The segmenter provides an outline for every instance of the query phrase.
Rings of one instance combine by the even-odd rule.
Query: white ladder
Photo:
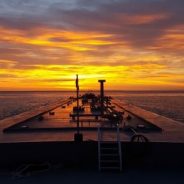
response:
[[[116,131],[117,137],[115,141],[107,141],[103,140],[102,131],[100,126],[98,126],[98,165],[99,171],[106,171],[111,170],[118,171],[122,171],[122,150],[121,145],[120,134],[119,125],[117,125],[117,133]]]

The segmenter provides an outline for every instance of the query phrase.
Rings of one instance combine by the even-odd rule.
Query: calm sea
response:
[[[119,92],[108,92],[106,94],[117,98],[145,109],[167,117],[174,119],[178,121],[184,122],[184,92],[123,92],[117,91]],[[72,92],[0,92],[0,119],[3,119],[7,117],[11,116],[36,108],[40,106],[46,105],[64,98],[76,95]]]

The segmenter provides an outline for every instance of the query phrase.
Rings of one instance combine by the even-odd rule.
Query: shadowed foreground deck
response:
[[[114,183],[119,184],[125,183],[123,184],[142,184],[146,183],[153,184],[159,183],[157,184],[183,184],[184,179],[183,176],[183,170],[173,170],[175,169],[167,170],[162,170],[140,169],[132,169],[121,174],[113,173],[100,173],[96,171],[96,172],[92,170],[57,170],[53,169],[50,171],[48,171],[41,173],[34,174],[30,176],[16,179],[12,177],[12,173],[7,173],[1,174],[0,172],[0,183],[11,184],[11,183],[16,184],[24,183],[29,184],[35,183],[44,184],[49,184],[53,183],[58,184],[62,183],[63,184],[72,184],[78,182],[76,183],[84,184],[88,183],[89,184],[101,184],[103,183],[110,184]]]
[[[73,141],[74,134],[76,131],[76,120],[69,116],[73,108],[77,103],[70,100],[71,99],[66,99],[66,100],[44,107],[28,112],[23,113],[14,117],[8,118],[4,120],[0,121],[0,143],[7,143],[30,142],[40,142],[47,141],[45,142],[60,141]],[[122,142],[129,142],[132,136],[132,132],[127,132],[122,129],[124,125],[137,127],[139,125],[143,125],[148,127],[148,131],[141,131],[140,133],[144,135],[148,138],[150,142],[184,143],[184,124],[175,121],[132,105],[123,103],[113,99],[112,102],[116,110],[124,112],[124,117],[123,124],[120,125],[120,137]],[[116,137],[115,133],[116,129],[113,129],[113,124],[105,121],[99,117],[98,120],[94,117],[95,118],[88,117],[89,111],[89,107],[85,106],[86,111],[80,119],[81,132],[83,133],[84,137],[84,141],[92,140],[97,142],[97,131],[98,123],[102,121],[104,122],[104,130],[103,132],[104,140],[113,141]],[[131,119],[127,119],[127,116],[131,116]],[[42,120],[39,120],[41,116]]]

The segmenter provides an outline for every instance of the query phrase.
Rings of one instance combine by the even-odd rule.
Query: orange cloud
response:
[[[7,76],[1,80],[0,85],[6,89],[31,90],[29,89],[35,90],[39,89],[52,90],[62,90],[66,89],[75,90],[74,80],[75,82],[75,74],[78,73],[80,77],[80,84],[82,90],[88,89],[92,89],[94,90],[99,88],[97,80],[100,79],[107,79],[106,89],[124,89],[128,90],[136,89],[140,89],[141,86],[144,89],[148,89],[152,86],[156,86],[163,89],[163,86],[174,86],[175,89],[179,89],[176,87],[184,87],[183,83],[177,82],[183,80],[184,75],[180,74],[170,73],[166,74],[162,74],[162,72],[167,71],[165,65],[151,64],[144,64],[146,65],[124,66],[118,66],[114,67],[108,66],[103,66],[99,67],[95,66],[83,66],[69,65],[65,66],[57,65],[48,65],[50,66],[41,65],[34,69],[21,70],[19,69],[6,69],[0,70],[0,75],[5,74],[3,75],[13,74],[8,78]]]
[[[32,37],[28,37],[24,32],[24,34],[20,32],[12,30],[7,30],[3,28],[0,28],[0,34],[4,36],[1,39],[2,41],[23,44],[28,44],[38,46],[50,47],[55,48],[63,48],[75,51],[82,51],[93,50],[93,46],[113,45],[114,43],[110,41],[104,39],[112,36],[111,35],[105,34],[99,34],[94,32],[90,33],[80,32],[74,32],[60,31],[52,29],[36,29],[35,32]],[[59,41],[54,41],[54,39],[56,40],[57,39]]]
[[[139,24],[147,24],[156,22],[162,20],[166,19],[169,16],[165,14],[151,14],[153,15],[148,14],[146,15],[134,15],[130,16],[132,15],[123,16],[124,21],[127,21],[128,24],[138,25]]]

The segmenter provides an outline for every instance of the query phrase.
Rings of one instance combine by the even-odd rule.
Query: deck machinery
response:
[[[77,101],[77,105],[73,107],[73,110],[70,114],[70,118],[71,116],[73,122],[77,122],[77,132],[74,136],[74,141],[83,141],[83,135],[80,130],[86,127],[84,124],[93,122],[98,130],[98,154],[99,170],[111,170],[113,169],[121,171],[122,169],[122,152],[120,134],[120,129],[127,132],[131,132],[133,136],[132,135],[131,141],[142,142],[148,142],[148,139],[143,135],[137,133],[137,128],[146,130],[144,125],[140,125],[136,127],[130,125],[126,126],[124,122],[124,115],[125,115],[124,111],[120,111],[116,110],[115,106],[112,105],[110,96],[105,96],[104,91],[104,86],[105,80],[99,80],[100,86],[100,95],[96,95],[93,93],[86,93],[80,96],[76,95],[78,99],[72,99]],[[104,135],[107,130],[114,131],[114,138],[110,140],[106,139]],[[131,121],[131,116],[127,114],[127,121]]]

